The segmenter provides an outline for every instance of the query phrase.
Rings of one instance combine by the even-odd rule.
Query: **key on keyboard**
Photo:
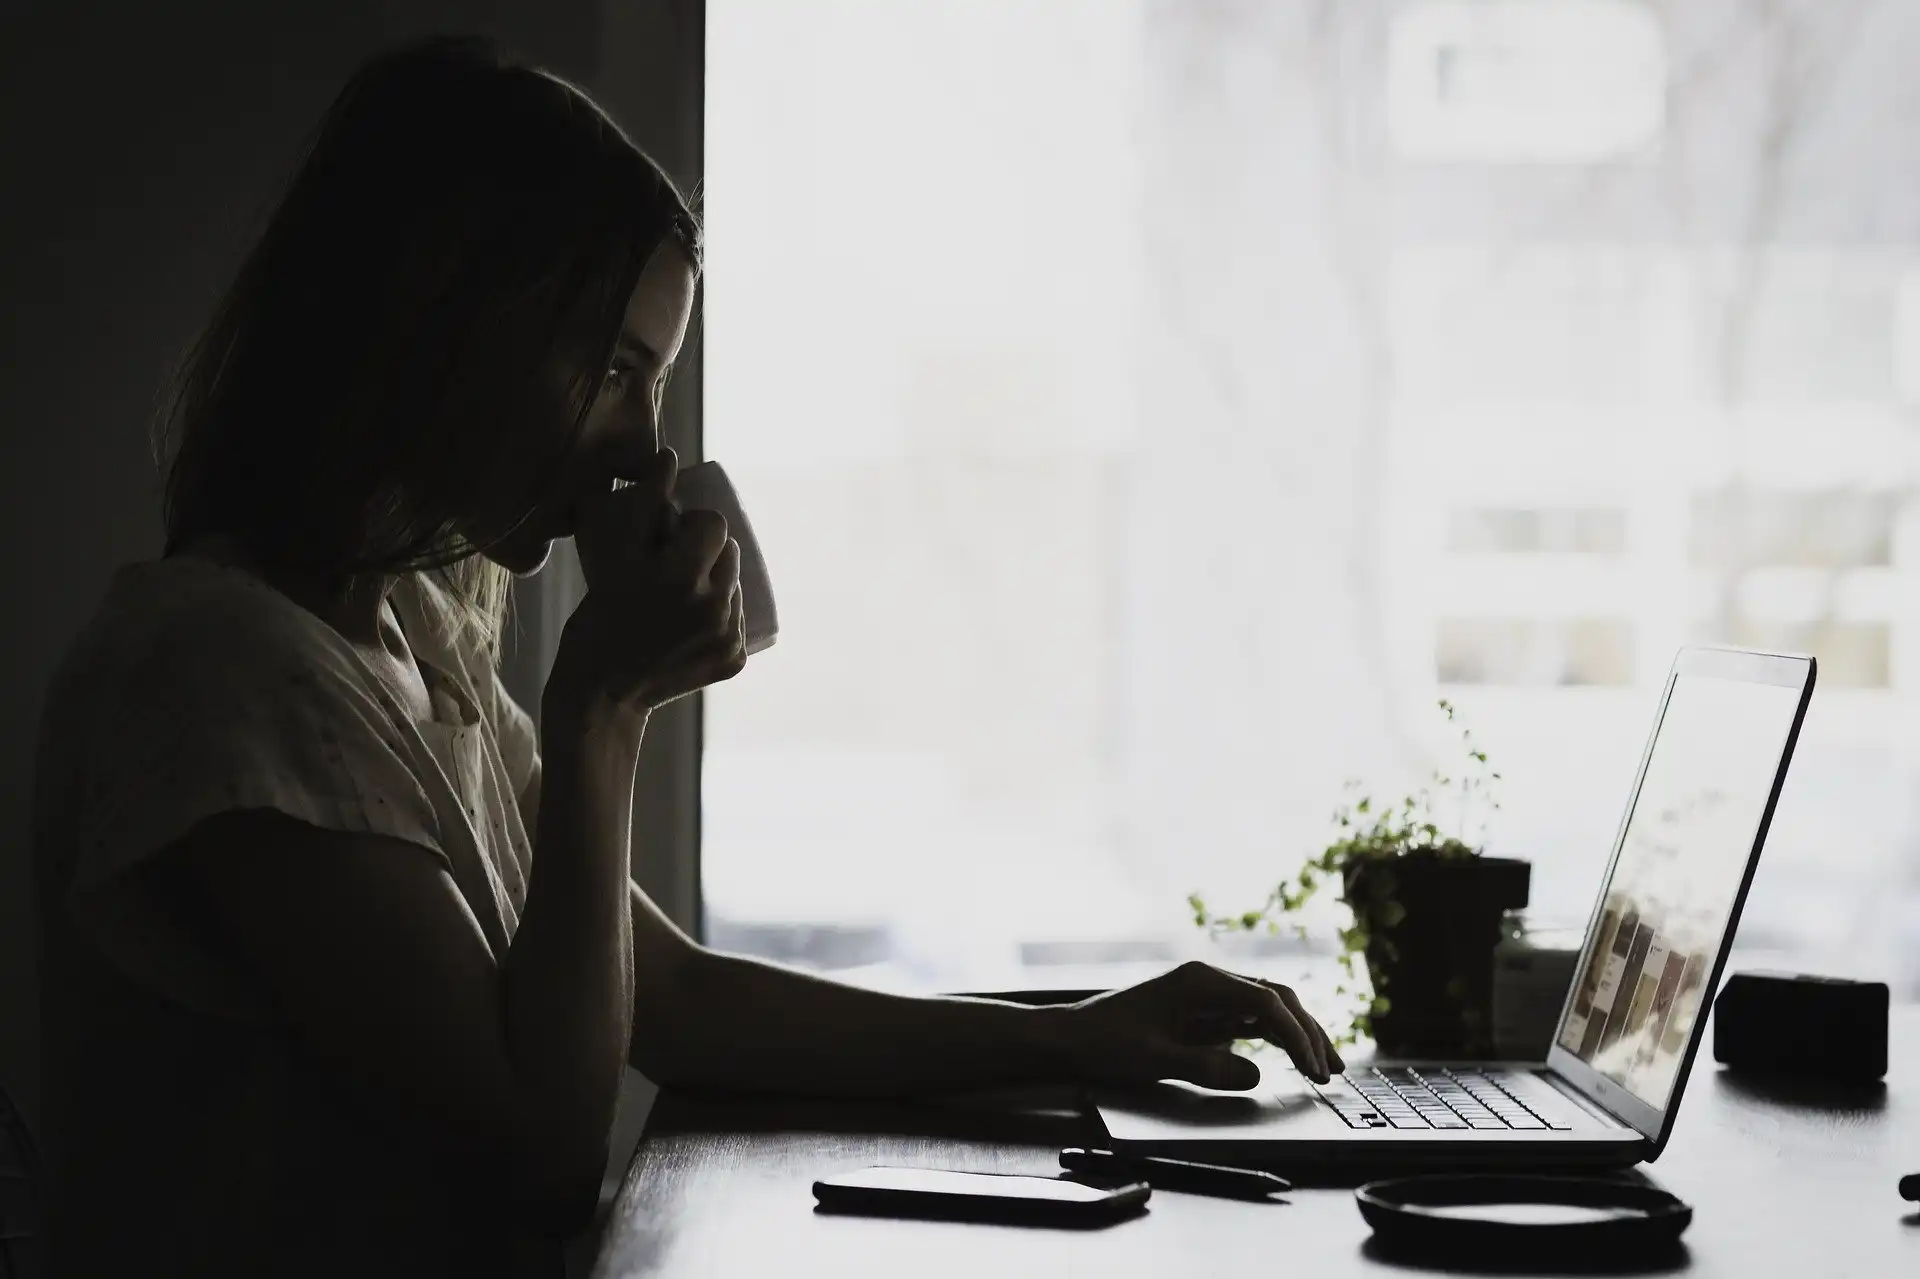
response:
[[[1471,1130],[1571,1130],[1571,1124],[1561,1119],[1543,1118],[1507,1091],[1497,1076],[1470,1069],[1392,1067],[1364,1069],[1336,1078],[1320,1091],[1346,1123],[1356,1128]]]

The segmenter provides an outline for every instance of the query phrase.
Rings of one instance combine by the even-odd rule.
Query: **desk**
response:
[[[706,1098],[666,1092],[658,1100],[608,1221],[594,1279],[670,1276],[984,1277],[1067,1276],[1129,1277],[1295,1275],[1319,1279],[1405,1270],[1375,1255],[1349,1190],[1295,1190],[1282,1202],[1251,1204],[1156,1191],[1147,1214],[1095,1232],[815,1215],[810,1184],[823,1173],[883,1163],[1055,1175],[1059,1147],[1088,1142],[1091,1119],[1060,1093],[1057,1108],[1012,1113],[963,1102],[919,1105]],[[1649,1175],[1696,1207],[1683,1273],[1717,1277],[1920,1276],[1920,1211],[1896,1195],[1899,1175],[1920,1170],[1920,1005],[1894,1008],[1888,1082],[1883,1090],[1764,1088],[1724,1073],[1704,1048],[1691,1077],[1673,1139]]]

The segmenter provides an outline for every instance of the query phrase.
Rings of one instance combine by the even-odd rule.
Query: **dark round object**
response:
[[[1673,1249],[1692,1219],[1692,1207],[1667,1192],[1644,1185],[1595,1178],[1499,1175],[1433,1175],[1374,1181],[1355,1191],[1358,1207],[1382,1243],[1397,1250],[1454,1256],[1482,1253],[1501,1257],[1554,1255],[1569,1259],[1643,1254]]]
[[[1377,993],[1387,998],[1387,1008],[1371,1017],[1371,1039],[1384,1056],[1419,1059],[1482,1058],[1492,1055],[1492,995],[1494,959],[1504,913],[1528,905],[1531,865],[1523,860],[1414,851],[1396,857],[1360,858],[1348,863],[1343,876],[1343,899],[1368,921],[1370,939],[1364,956]],[[1390,902],[1404,909],[1390,925],[1382,916]]]

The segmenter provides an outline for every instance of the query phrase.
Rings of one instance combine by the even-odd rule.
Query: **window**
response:
[[[1851,487],[1813,491],[1757,492],[1743,486],[1698,493],[1692,500],[1689,547],[1694,564],[1726,572],[1792,566],[1842,573],[1855,569],[1887,567],[1892,563],[1895,527],[1907,498],[1902,492]]]
[[[1438,623],[1436,678],[1443,685],[1555,686],[1631,685],[1635,671],[1632,623],[1623,619],[1441,618]]]
[[[1387,73],[1390,131],[1398,152],[1411,158],[1446,161],[1557,162],[1607,160],[1644,152],[1659,140],[1664,104],[1664,48],[1657,21],[1643,5],[1607,0],[1451,0],[1410,5],[1395,15],[1390,31]]]
[[[751,508],[782,599],[782,640],[708,700],[702,862],[711,939],[897,989],[1052,987],[1125,980],[1208,948],[1183,909],[1188,891],[1251,905],[1319,843],[1346,778],[1404,787],[1444,759],[1434,700],[1454,699],[1507,776],[1491,850],[1533,860],[1535,923],[1582,925],[1674,649],[1694,639],[1814,650],[1823,676],[1742,931],[1742,944],[1919,986],[1920,880],[1920,763],[1905,727],[1920,710],[1919,524],[1912,494],[1920,255],[1898,208],[1917,139],[1891,34],[1920,40],[1920,11],[1877,9],[1875,39],[1825,6],[1655,6],[1622,0],[1306,5],[709,0],[705,430]],[[1288,938],[1242,942],[1243,959],[1285,972],[1320,961]]]
[[[1620,554],[1626,549],[1626,514],[1624,510],[1600,508],[1521,509],[1505,508],[1478,508],[1453,511],[1447,544],[1452,551],[1470,553],[1537,553]]]

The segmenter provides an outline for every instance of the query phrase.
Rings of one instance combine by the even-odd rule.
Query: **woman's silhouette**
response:
[[[630,881],[630,860],[648,855],[644,813],[629,839],[634,764],[652,709],[743,668],[738,551],[719,516],[671,504],[676,459],[658,440],[660,394],[685,337],[701,262],[699,227],[669,180],[575,87],[473,41],[443,39],[385,55],[356,74],[330,110],[290,188],[181,372],[162,422],[169,451],[164,557],[122,569],[61,667],[44,716],[35,810],[57,1255],[65,1272],[93,1275],[531,1275],[557,1272],[555,1237],[589,1219],[603,1172],[620,1079],[629,1062],[664,1083],[861,1095],[910,1093],[1023,1079],[1188,1080],[1245,1089],[1259,1072],[1223,1047],[1236,1034],[1271,1037],[1315,1076],[1340,1063],[1290,990],[1196,965],[1068,1009],[885,995],[706,950],[677,930]],[[589,589],[559,643],[537,736],[492,669],[509,573],[533,571],[564,536],[576,537]]]

